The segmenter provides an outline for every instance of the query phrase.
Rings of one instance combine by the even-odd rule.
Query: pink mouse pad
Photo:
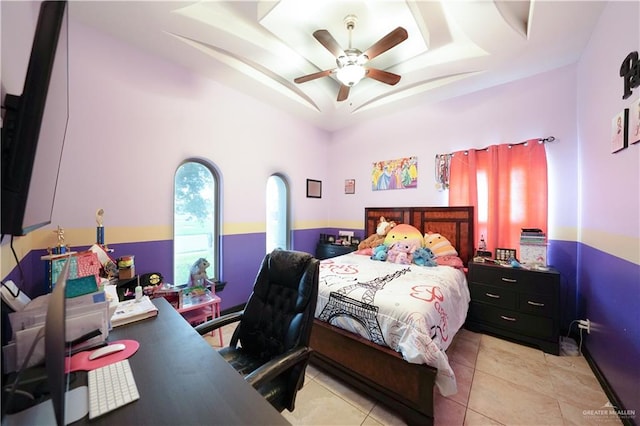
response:
[[[70,362],[67,362],[66,373],[77,371],[90,371],[128,358],[134,354],[139,348],[139,342],[132,340],[119,340],[117,341],[109,342],[110,345],[120,343],[125,345],[125,349],[93,360],[89,360],[89,356],[95,350],[89,350],[77,353],[70,357]]]

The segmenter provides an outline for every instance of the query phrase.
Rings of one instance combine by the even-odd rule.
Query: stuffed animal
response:
[[[428,232],[424,237],[424,247],[429,248],[433,253],[436,257],[447,256],[458,256],[456,249],[452,246],[448,239],[438,233]]]
[[[373,250],[371,258],[372,260],[385,261],[386,261],[388,256],[388,248],[386,245],[382,244],[372,249]]]
[[[199,258],[192,266],[190,269],[190,275],[189,286],[206,286],[209,282],[207,275],[206,269],[211,265],[205,258]]]
[[[416,249],[413,253],[413,263],[420,266],[426,266],[430,267],[439,266],[435,259],[436,258],[432,251],[428,248],[421,248]]]
[[[384,242],[387,246],[391,246],[397,242],[402,242],[410,244],[417,248],[423,246],[423,239],[422,235],[418,229],[410,225],[406,224],[399,224],[389,231],[389,232],[385,238]]]
[[[369,248],[375,248],[384,243],[385,238],[389,231],[397,225],[394,221],[388,222],[384,217],[380,217],[377,227],[376,232],[359,243],[358,250],[361,250]]]
[[[415,243],[409,242],[400,241],[395,243],[389,248],[388,253],[387,261],[394,263],[407,265],[412,263],[413,257],[413,253],[416,248]]]

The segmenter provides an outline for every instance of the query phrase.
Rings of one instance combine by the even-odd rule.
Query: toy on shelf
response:
[[[211,265],[205,258],[199,258],[192,266],[190,269],[189,287],[202,287],[204,288],[212,284],[207,275],[206,269]]]

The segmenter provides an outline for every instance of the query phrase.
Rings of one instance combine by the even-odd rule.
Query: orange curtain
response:
[[[530,140],[525,143],[512,145],[506,144],[492,146],[482,150],[461,151],[454,153],[451,162],[449,198],[449,206],[473,205],[475,209],[475,247],[483,237],[489,250],[494,252],[496,247],[503,248],[515,248],[518,252],[521,228],[541,228],[546,234],[547,228],[547,167],[545,146],[537,140]]]

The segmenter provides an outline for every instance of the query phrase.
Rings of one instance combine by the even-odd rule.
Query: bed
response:
[[[392,349],[388,345],[395,346],[402,339],[382,336],[366,321],[360,321],[362,328],[369,329],[367,333],[355,333],[338,327],[320,319],[328,319],[327,307],[346,309],[344,303],[351,303],[350,310],[362,308],[359,302],[340,300],[350,292],[343,290],[331,292],[331,304],[320,296],[311,336],[311,346],[313,350],[312,363],[394,410],[409,424],[432,424],[434,419],[433,404],[433,393],[437,377],[440,384],[447,373],[425,363],[420,363],[414,354],[409,356],[414,362],[405,361],[402,354]],[[465,266],[472,257],[474,249],[473,234],[473,207],[408,207],[404,208],[365,208],[365,236],[375,233],[379,218],[383,216],[388,220],[411,225],[423,232],[437,232],[446,237],[458,251],[458,255]],[[349,254],[325,261],[325,271],[331,269],[331,265],[344,265],[345,259],[347,264],[359,265],[358,256],[369,262],[377,263],[361,255]],[[458,328],[447,330],[447,339],[452,338]],[[428,354],[429,364],[438,365],[439,361]],[[359,334],[379,337],[371,339],[363,337]],[[321,272],[321,279],[326,278],[327,272]],[[365,295],[359,298],[365,302],[369,301]],[[427,345],[424,352],[430,352]],[[333,324],[338,324],[334,316]]]

